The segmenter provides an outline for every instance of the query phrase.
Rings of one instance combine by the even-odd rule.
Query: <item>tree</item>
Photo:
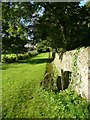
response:
[[[57,49],[58,48],[62,48],[66,50],[68,50],[73,49],[77,47],[90,45],[90,43],[88,37],[90,35],[89,32],[90,32],[88,26],[90,15],[89,8],[88,10],[85,6],[80,8],[79,3],[56,3],[50,2],[52,3],[44,3],[44,7],[45,9],[44,14],[38,22],[37,30],[39,37],[43,39],[43,37],[44,35],[44,39],[48,40],[50,46]],[[84,39],[87,38],[87,40]]]
[[[89,25],[90,21],[90,16],[89,7],[86,6],[82,7],[79,6],[79,3],[75,3],[66,2],[68,3],[62,2],[61,3],[55,2],[41,2],[43,3],[38,2],[34,3],[36,2],[30,3],[32,2],[24,3],[14,3],[11,2],[7,3],[2,3],[2,12],[3,10],[2,16],[3,20],[2,18],[3,31],[2,29],[3,36],[2,40],[3,44],[3,50],[9,50],[16,51],[17,48],[23,48],[24,45],[27,41],[27,37],[29,36],[33,36],[34,41],[33,42],[34,44],[38,42],[40,42],[40,40],[47,40],[47,42],[48,46],[56,49],[61,48],[65,50],[69,50],[82,46],[86,46],[90,45],[89,39],[90,35],[90,29]],[[41,12],[43,12],[42,16],[41,13]],[[12,49],[15,48],[14,50]]]
[[[27,42],[28,35],[32,34],[32,32],[30,30],[33,24],[32,23],[35,19],[36,16],[33,17],[33,15],[37,9],[36,5],[35,8],[32,3],[28,2],[29,3],[17,2],[19,3],[15,2],[17,3],[11,2],[6,3],[8,2],[4,3],[2,3],[2,27],[3,25],[2,32],[2,48],[3,52],[9,52],[7,51],[15,52],[19,51],[24,48],[24,46]]]
[[[47,41],[45,40],[42,41],[41,39],[41,42],[38,42],[37,47],[37,51],[41,53],[44,52],[50,52],[49,48],[47,44]]]

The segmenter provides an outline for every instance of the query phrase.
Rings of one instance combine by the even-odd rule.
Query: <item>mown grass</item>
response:
[[[31,58],[33,59],[19,61],[19,63],[3,64],[2,69],[2,93],[3,109],[2,114],[3,118],[59,118],[57,117],[62,118],[88,118],[89,113],[88,110],[90,110],[90,108],[85,100],[80,97],[74,92],[69,89],[66,90],[56,94],[52,91],[49,91],[41,88],[40,86],[40,82],[43,78],[46,68],[46,63],[48,59],[48,53],[42,53],[44,54],[36,55],[38,56]]]
[[[32,111],[33,111],[32,107],[34,108],[34,106],[32,106],[33,100],[34,97],[36,97],[36,90],[39,89],[40,85],[40,82],[43,78],[45,72],[47,59],[48,54],[46,53],[42,54],[41,54],[36,57],[33,57],[33,58],[29,60],[19,61],[19,63],[5,64],[3,64],[2,69],[2,90],[3,94],[2,98],[3,102],[3,117],[28,117],[27,114],[30,114],[29,117],[30,117]],[[41,62],[38,62],[39,61]]]

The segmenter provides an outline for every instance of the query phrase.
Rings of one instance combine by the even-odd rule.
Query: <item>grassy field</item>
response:
[[[40,82],[43,78],[46,68],[46,64],[48,57],[48,53],[42,53],[44,54],[40,54],[35,57],[31,58],[30,60],[26,60],[20,61],[15,63],[7,64],[4,63],[2,67],[2,93],[3,109],[2,114],[3,118],[55,118],[53,117],[59,118],[57,117],[64,118],[88,118],[88,109],[90,109],[87,102],[72,91],[71,91],[68,89],[59,93],[56,93],[56,95],[53,91],[43,90],[40,86]]]

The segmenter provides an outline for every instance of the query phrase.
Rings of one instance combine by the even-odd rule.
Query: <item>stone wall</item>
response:
[[[75,89],[79,95],[80,94],[83,97],[87,98],[85,99],[90,99],[90,47],[84,48],[83,46],[82,48],[75,50],[68,51],[64,53],[62,59],[58,57],[60,56],[56,53],[54,61],[54,63],[57,69],[58,70],[60,75],[61,75],[61,69],[63,69],[63,71],[70,71],[71,73],[70,84],[68,84],[72,86],[71,87]]]
[[[90,49],[89,47],[88,54],[88,97],[90,100]]]

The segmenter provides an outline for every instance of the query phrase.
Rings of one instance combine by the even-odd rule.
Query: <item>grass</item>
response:
[[[2,81],[3,103],[3,117],[26,117],[28,113],[29,115],[31,111],[32,113],[32,108],[31,110],[33,98],[36,97],[36,90],[39,89],[40,83],[40,82],[43,78],[45,72],[47,59],[48,54],[46,52],[45,54],[41,54],[36,57],[33,57],[32,59],[24,61],[19,61],[19,63],[5,64],[3,64],[2,69]],[[38,63],[36,62],[39,61]]]
[[[59,118],[57,117],[62,118],[88,118],[89,113],[88,112],[88,108],[90,111],[90,107],[86,101],[80,97],[74,92],[69,89],[66,90],[56,94],[52,91],[50,91],[43,89],[40,87],[40,83],[43,78],[46,68],[46,63],[48,59],[48,53],[44,53],[37,55],[37,56],[30,59],[26,60],[19,61],[19,63],[3,64],[2,69],[2,93],[3,108],[2,115],[3,118]]]

